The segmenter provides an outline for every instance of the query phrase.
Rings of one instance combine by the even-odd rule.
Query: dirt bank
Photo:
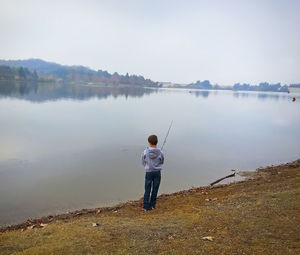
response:
[[[243,173],[246,178],[243,182],[213,187],[201,187],[175,193],[162,195],[158,197],[157,209],[143,213],[140,208],[141,201],[131,201],[114,207],[87,209],[66,214],[46,217],[40,219],[30,220],[25,223],[0,229],[0,254],[290,254],[300,254],[300,159],[291,163],[259,169],[250,173]],[[92,223],[99,223],[95,228]]]

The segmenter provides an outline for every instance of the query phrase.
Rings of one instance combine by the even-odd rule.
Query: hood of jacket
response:
[[[161,150],[157,148],[153,148],[149,147],[147,149],[148,154],[150,159],[154,159],[158,157],[159,155],[160,157],[161,151]]]
[[[144,151],[142,155],[142,164],[144,165],[147,172],[156,171],[161,170],[162,166],[162,165],[164,162],[164,157],[163,153],[160,148],[155,148],[147,147]]]

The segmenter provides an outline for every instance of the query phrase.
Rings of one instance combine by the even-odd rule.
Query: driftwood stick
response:
[[[234,173],[219,179],[211,183],[210,186],[212,186],[217,183],[218,183],[223,180],[227,178],[234,177],[236,173],[234,171]]]

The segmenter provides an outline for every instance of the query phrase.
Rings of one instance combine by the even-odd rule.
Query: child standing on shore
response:
[[[149,147],[146,148],[142,154],[142,163],[144,166],[146,171],[145,180],[145,190],[142,209],[147,210],[155,209],[158,190],[160,185],[161,177],[161,169],[164,162],[164,156],[162,151],[157,146],[158,140],[156,135],[150,135],[148,138]],[[151,192],[151,197],[149,196]]]

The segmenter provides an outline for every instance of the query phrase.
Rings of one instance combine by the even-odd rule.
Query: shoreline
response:
[[[28,228],[32,226],[39,226],[40,223],[47,224],[58,221],[68,222],[69,220],[79,218],[85,216],[99,215],[108,212],[116,212],[121,209],[128,207],[141,207],[142,201],[142,197],[138,200],[132,200],[124,202],[111,206],[94,208],[88,209],[84,208],[82,209],[60,214],[43,216],[43,217],[33,219],[29,218],[28,220],[18,224],[14,224],[6,226],[0,227],[0,233],[4,233],[10,231],[19,230],[23,230]],[[258,168],[254,171],[241,171],[236,173],[245,179],[232,183],[222,184],[218,184],[214,186],[205,186],[193,187],[189,189],[185,190],[181,190],[176,192],[158,195],[157,199],[158,201],[165,198],[170,197],[181,195],[186,196],[195,192],[200,192],[204,194],[208,193],[208,191],[219,189],[236,185],[242,183],[247,183],[262,177],[263,173],[268,172],[273,173],[274,171],[277,172],[283,168],[295,168],[300,167],[300,159],[291,162],[263,167]]]
[[[140,208],[141,200],[130,201],[110,207],[77,210],[71,213],[45,217],[28,221],[22,224],[10,226],[0,232],[0,254],[6,255],[15,254],[66,254],[74,255],[81,254],[101,254],[105,255],[116,254],[144,254],[146,250],[148,254],[216,254],[220,255],[235,254],[277,255],[286,254],[300,254],[300,242],[299,235],[300,227],[299,202],[300,188],[300,159],[284,164],[259,168],[254,172],[240,172],[246,179],[242,181],[210,187],[201,187],[180,191],[170,194],[163,194],[158,197],[156,209],[145,212]]]

